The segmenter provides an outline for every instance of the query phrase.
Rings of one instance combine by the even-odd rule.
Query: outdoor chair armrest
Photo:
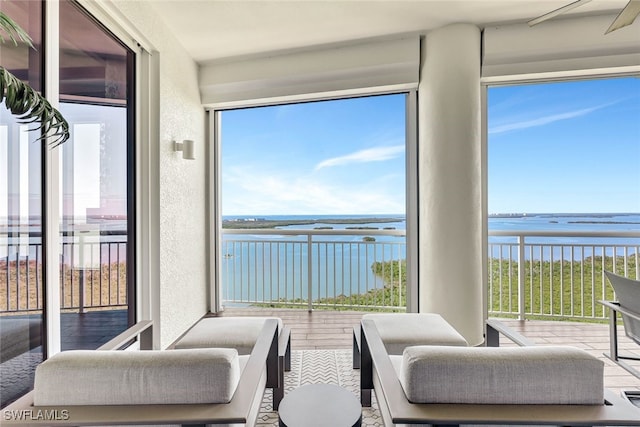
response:
[[[636,377],[640,379],[640,370],[630,364],[625,362],[625,360],[640,360],[640,358],[628,352],[625,356],[620,354],[618,343],[618,313],[628,318],[626,319],[633,319],[640,322],[640,314],[621,306],[619,302],[615,301],[599,300],[598,303],[609,308],[609,328],[610,344],[609,353],[604,353],[605,356]]]
[[[278,410],[280,403],[284,397],[285,387],[284,371],[291,371],[291,331],[289,326],[283,326],[278,337],[278,356],[277,360],[278,366],[277,373],[278,371],[278,382],[277,386],[272,388],[273,398],[272,402],[273,410]]]
[[[614,311],[631,317],[637,320],[640,320],[640,313],[636,312],[625,307],[622,307],[618,301],[599,300],[598,303],[604,306],[609,308]]]
[[[501,334],[520,346],[532,346],[536,344],[533,341],[525,337],[525,336],[510,328],[499,320],[494,318],[490,318],[486,320],[486,328],[487,332],[486,339],[486,347],[499,347],[499,336]]]
[[[281,329],[278,340],[278,355],[284,359],[284,371],[291,371],[291,331],[290,327],[285,325]]]
[[[140,350],[148,350],[152,348],[152,339],[153,325],[151,320],[144,320],[138,322],[104,344],[97,348],[97,350],[116,350],[120,349],[129,343],[138,336],[140,342]]]

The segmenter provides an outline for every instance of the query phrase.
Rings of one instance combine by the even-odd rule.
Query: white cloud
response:
[[[316,171],[323,168],[350,164],[355,163],[359,163],[376,162],[388,160],[395,158],[403,154],[405,149],[404,145],[394,145],[396,146],[379,147],[361,150],[347,155],[326,159],[317,164],[315,168]]]
[[[254,173],[249,170],[229,169],[224,174],[223,181],[231,185],[222,191],[224,215],[310,214],[335,214],[384,213],[395,214],[404,211],[404,194],[385,187],[377,181],[364,186],[360,185],[352,186],[344,182],[339,185],[319,182],[310,177],[295,177],[287,174],[273,175],[267,177]]]
[[[541,117],[535,119],[519,121],[495,126],[489,130],[489,134],[496,134],[529,128],[541,126],[555,122],[583,116],[605,107],[610,104],[594,107],[571,111],[563,113],[549,115]]]

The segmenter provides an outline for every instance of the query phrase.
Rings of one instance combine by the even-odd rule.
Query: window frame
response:
[[[132,236],[134,241],[130,251],[136,260],[135,267],[127,272],[135,291],[130,293],[130,313],[135,313],[128,321],[134,322],[140,319],[154,319],[159,322],[158,304],[153,304],[149,285],[159,278],[159,266],[152,262],[154,252],[158,253],[159,231],[159,187],[157,177],[159,173],[159,154],[151,149],[153,140],[159,140],[159,55],[151,43],[128,23],[127,19],[112,5],[88,0],[73,0],[83,9],[133,53],[134,58],[127,73],[132,73],[134,90],[131,94],[132,103],[129,113],[133,129],[127,129],[132,139],[128,146],[128,180],[132,180],[128,193],[128,216],[133,210]],[[60,182],[62,172],[60,168],[60,147],[44,150],[43,165],[43,244],[52,247],[60,247]],[[47,284],[44,294],[45,316],[45,359],[61,351],[61,341],[59,252],[55,250],[46,251],[43,263],[43,279]],[[59,77],[59,2],[44,1],[44,12],[44,95],[56,109],[60,104]],[[154,328],[154,347],[159,345],[159,332]],[[148,195],[143,200],[140,195]]]
[[[481,230],[482,240],[482,288],[484,320],[488,319],[488,291],[489,287],[488,278],[488,265],[489,255],[488,246],[489,242],[488,181],[488,145],[489,141],[488,132],[488,92],[490,87],[519,85],[569,82],[573,81],[633,77],[640,78],[640,68],[630,70],[624,67],[620,70],[610,69],[581,70],[549,72],[537,74],[515,75],[504,75],[496,77],[481,77],[480,81],[481,99],[481,166],[482,206],[482,226]]]
[[[280,97],[277,103],[269,102],[262,103],[248,100],[240,105],[207,109],[208,121],[209,152],[207,154],[207,179],[209,199],[208,214],[208,222],[211,226],[208,232],[209,242],[209,262],[210,294],[209,311],[218,312],[223,310],[221,295],[221,275],[222,255],[220,249],[222,244],[221,167],[221,113],[227,110],[252,107],[262,107],[276,105],[287,105],[329,100],[343,100],[356,97],[401,94],[405,94],[405,205],[406,224],[407,294],[407,312],[417,312],[419,303],[418,254],[418,172],[418,88],[413,89],[390,91],[371,91],[364,94],[354,90],[350,94],[336,97],[324,97],[312,96],[302,99],[297,97],[285,98],[284,102]]]

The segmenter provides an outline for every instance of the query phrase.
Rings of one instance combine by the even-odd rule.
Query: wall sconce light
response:
[[[193,140],[184,140],[181,142],[174,141],[174,151],[179,152],[177,151],[182,151],[182,155],[183,159],[191,159],[191,160],[195,159],[194,142]]]

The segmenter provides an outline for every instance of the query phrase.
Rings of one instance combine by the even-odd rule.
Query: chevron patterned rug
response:
[[[321,383],[336,384],[352,392],[359,399],[359,370],[352,369],[352,355],[351,350],[303,350],[299,351],[292,351],[291,372],[285,372],[285,394],[302,385]],[[278,426],[278,414],[272,408],[271,390],[269,388],[265,393],[257,424],[259,426]],[[384,426],[376,405],[374,393],[372,397],[373,402],[371,408],[363,408],[362,426]]]

